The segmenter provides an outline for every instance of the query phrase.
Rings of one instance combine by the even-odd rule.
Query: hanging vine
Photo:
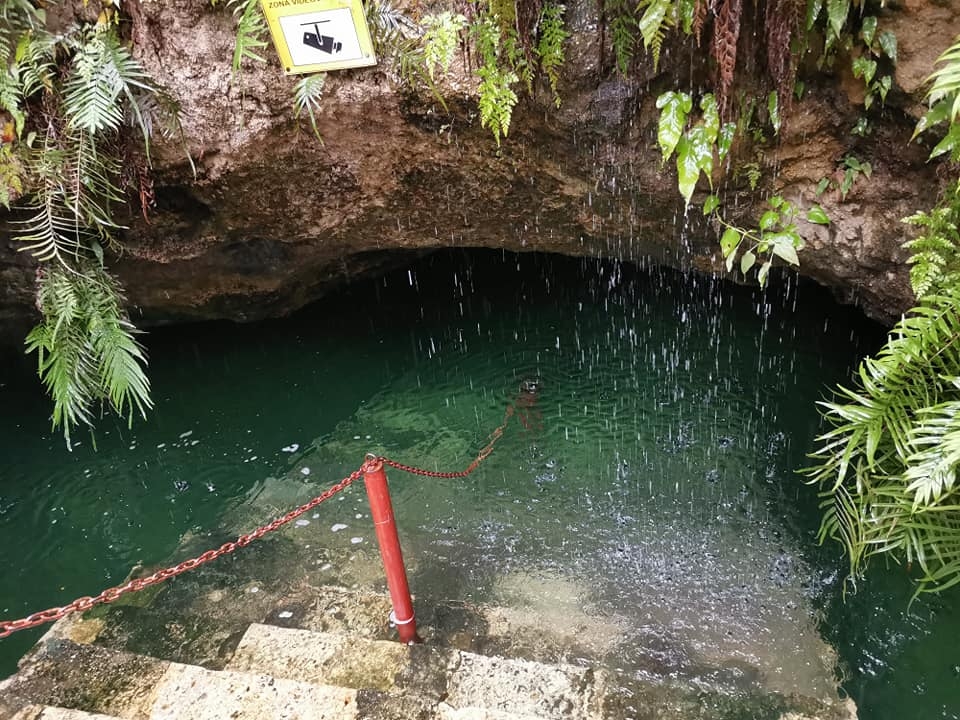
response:
[[[37,353],[39,373],[54,402],[53,425],[63,431],[69,448],[72,430],[81,424],[92,425],[103,405],[132,420],[134,415],[144,415],[152,405],[145,354],[136,337],[138,332],[123,311],[122,288],[106,269],[108,252],[119,250],[121,226],[117,218],[126,203],[125,158],[133,168],[149,166],[151,129],[170,135],[180,134],[178,104],[134,59],[118,34],[116,2],[103,2],[97,23],[73,27],[55,36],[47,31],[43,10],[24,0],[0,0],[0,55],[4,59],[0,84],[0,108],[11,118],[0,155],[1,201],[9,209],[15,202],[25,218],[16,222],[15,240],[39,261],[37,303],[42,319],[26,338],[28,351]],[[148,174],[137,172],[135,191],[146,205],[151,197]],[[142,160],[128,140],[128,128],[140,130]]]

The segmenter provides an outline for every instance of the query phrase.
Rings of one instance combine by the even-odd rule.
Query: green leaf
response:
[[[780,215],[774,210],[769,210],[764,212],[760,219],[759,224],[760,229],[765,230],[769,230],[775,227],[780,222]]]
[[[697,4],[695,0],[679,0],[679,7],[678,9],[681,22],[681,28],[684,34],[691,35],[693,30],[693,23]]]
[[[878,39],[880,45],[884,52],[891,61],[896,64],[898,60],[897,53],[897,40],[895,34],[891,31],[887,30],[880,33]]]
[[[733,122],[729,122],[722,125],[719,131],[717,146],[719,159],[723,161],[731,148],[737,129],[737,124]]]
[[[768,260],[761,266],[758,272],[758,281],[761,287],[765,286],[766,281],[770,270],[771,265],[771,261]]]
[[[700,174],[700,167],[691,142],[684,136],[677,145],[677,156],[676,163],[678,175],[678,189],[688,205]]]
[[[864,79],[865,84],[869,84],[873,79],[877,68],[877,62],[865,56],[861,56],[853,59],[852,68],[854,76],[855,77]]]
[[[876,16],[867,16],[863,18],[861,28],[861,36],[866,46],[872,45],[877,28],[878,21]]]
[[[828,188],[830,184],[830,179],[824,176],[818,183],[815,189],[815,196],[819,198]]]
[[[773,254],[783,259],[792,265],[799,266],[799,259],[794,246],[795,239],[790,233],[781,233],[768,238],[772,244],[772,250]]]
[[[661,110],[658,125],[657,139],[662,152],[662,163],[666,162],[675,150],[682,134],[686,121],[687,115],[692,108],[692,99],[687,93],[669,91],[659,96],[656,103],[656,107]]]
[[[819,205],[815,205],[809,209],[806,215],[807,222],[824,225],[829,225],[830,221],[829,217],[823,209]]]
[[[848,168],[844,173],[843,179],[840,186],[841,197],[845,199],[847,195],[852,188],[856,175],[856,171]]]
[[[824,0],[808,0],[807,8],[806,21],[805,27],[807,31],[811,30],[815,24],[822,10]]]
[[[666,13],[673,8],[672,0],[642,0],[641,5],[645,2],[649,3],[646,8],[638,23],[638,28],[643,39],[645,48],[649,50],[653,56],[655,72],[658,66],[660,50],[664,35],[664,27],[669,21]]]
[[[713,145],[709,140],[710,132],[702,122],[689,131],[688,136],[690,150],[698,169],[702,171],[706,176],[709,184],[712,189],[713,155]]]
[[[929,109],[925,115],[919,120],[915,127],[911,140],[915,139],[918,135],[927,129],[949,119],[951,114],[951,103],[947,100],[942,100]]]
[[[702,122],[706,132],[705,137],[706,142],[711,146],[716,143],[720,127],[720,120],[716,101],[713,93],[706,93],[701,100],[700,105],[702,113]]]
[[[294,97],[293,102],[295,118],[299,119],[302,113],[306,113],[314,134],[321,144],[323,143],[318,126],[318,114],[326,77],[326,73],[318,73],[310,75],[305,75],[294,85]]]
[[[721,250],[724,256],[728,258],[734,254],[742,239],[741,233],[735,228],[731,227],[727,227],[722,236],[720,242]]]
[[[889,75],[884,75],[875,85],[881,97],[881,101],[885,103],[887,95],[892,86],[892,77]]]
[[[703,214],[708,215],[714,211],[721,204],[719,199],[716,195],[712,194],[706,198],[703,207]]]
[[[783,206],[785,202],[782,196],[776,195],[768,198],[767,204],[775,210],[779,210]]]
[[[769,95],[767,104],[770,121],[774,129],[774,134],[778,133],[781,125],[781,121],[779,113],[778,98],[776,91],[772,91]]]
[[[843,27],[846,23],[850,8],[850,0],[827,0],[828,23],[834,38],[840,39]]]
[[[740,263],[740,269],[742,274],[746,275],[749,270],[755,265],[757,258],[753,252],[747,251],[742,255]]]
[[[947,134],[934,148],[929,157],[931,159],[938,157],[948,152],[953,153],[956,149],[960,148],[960,124],[952,124]]]

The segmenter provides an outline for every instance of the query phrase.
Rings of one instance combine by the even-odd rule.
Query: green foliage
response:
[[[237,20],[237,25],[232,65],[235,77],[240,71],[245,58],[257,62],[267,62],[259,52],[268,45],[267,37],[268,33],[268,28],[260,6],[260,0],[227,0],[226,7],[232,11]]]
[[[624,0],[609,0],[604,6],[610,18],[611,41],[618,69],[622,75],[626,75],[634,56],[637,37],[637,19],[635,15],[635,6],[631,3]]]
[[[719,213],[720,201],[715,195],[710,195],[704,205],[703,211],[705,215],[712,214],[724,229],[720,243],[728,272],[733,271],[739,253],[739,269],[745,276],[754,266],[758,268],[757,278],[760,285],[764,286],[775,257],[795,266],[799,265],[798,252],[805,244],[796,224],[797,210],[794,205],[780,196],[768,198],[766,209],[759,219],[756,228],[746,229],[727,222]],[[806,218],[809,223],[829,224],[829,218],[820,206],[814,206],[808,210]]]
[[[932,83],[926,97],[931,108],[917,124],[913,134],[913,138],[928,129],[946,122],[948,126],[946,135],[934,148],[930,155],[930,159],[949,153],[952,160],[960,162],[960,35],[956,42],[938,57],[937,64],[941,66],[935,70],[928,79]]]
[[[781,122],[779,108],[778,96],[776,91],[772,91],[768,96],[768,115],[775,134],[778,134],[781,126]]]
[[[317,114],[319,109],[326,78],[325,72],[303,76],[296,84],[294,88],[294,97],[293,101],[295,118],[299,119],[302,113],[306,113],[313,132],[317,138],[322,143],[317,123]]]
[[[892,85],[892,72],[898,58],[897,38],[890,30],[879,30],[879,14],[883,8],[885,0],[827,0],[825,18],[823,14],[824,0],[808,0],[807,30],[813,30],[818,21],[822,22],[825,35],[825,47],[817,63],[822,67],[834,64],[838,49],[842,49],[852,56],[852,70],[855,77],[863,80],[865,88],[864,105],[866,109],[870,108],[878,97],[883,104]]]
[[[820,404],[831,429],[818,438],[819,448],[811,457],[818,463],[804,471],[820,489],[824,514],[820,532],[821,539],[832,538],[842,543],[848,554],[852,579],[861,576],[872,556],[881,554],[919,569],[919,592],[938,592],[960,582],[960,501],[956,480],[960,459],[960,386],[957,376],[960,360],[960,288],[952,286],[923,298],[918,306],[895,327],[882,351],[861,363],[853,388],[839,387],[834,400]]]
[[[942,54],[938,58],[937,63],[942,65],[931,74],[930,79],[933,83],[928,94],[928,100],[932,105],[942,101],[949,101],[949,122],[957,122],[960,118],[960,35],[956,42]]]
[[[662,152],[662,162],[665,163],[673,153],[685,129],[687,116],[692,109],[692,99],[687,93],[669,91],[659,96],[656,102],[656,107],[661,110],[658,123],[657,139]]]
[[[516,85],[521,82],[532,93],[538,71],[546,78],[556,105],[560,104],[558,89],[564,58],[563,44],[569,36],[563,21],[564,6],[553,3],[533,6],[534,20],[528,34],[521,34],[519,26],[521,20],[515,0],[484,0],[475,4],[475,13],[469,23],[464,15],[447,12],[425,17],[420,26],[412,25],[392,34],[375,32],[374,36],[387,35],[394,46],[386,51],[397,58],[401,78],[413,87],[425,85],[441,105],[447,107],[436,83],[448,71],[458,47],[465,42],[468,55],[475,58],[480,125],[491,131],[498,146],[509,133],[513,110],[518,100]]]
[[[407,49],[408,41],[411,36],[419,37],[423,34],[422,29],[403,12],[395,8],[389,0],[369,0],[365,5],[367,22],[371,35],[371,39],[378,56],[388,56],[397,52],[402,52]]]
[[[907,262],[911,265],[910,276],[913,292],[919,298],[953,287],[960,287],[960,190],[960,181],[952,184],[936,207],[929,212],[920,211],[904,219],[905,223],[922,228],[918,237],[905,243],[904,247],[913,253]]]
[[[644,10],[637,24],[637,26],[646,50],[651,53],[655,71],[658,67],[662,45],[666,34],[670,28],[675,27],[678,13],[677,0],[638,0],[637,11]]]
[[[699,105],[701,113],[700,120],[688,128],[687,123],[693,104],[691,97],[685,93],[667,92],[658,97],[657,106],[660,110],[657,138],[662,152],[662,159],[665,163],[675,152],[678,177],[678,189],[688,205],[702,172],[712,189],[712,177],[715,157],[722,162],[730,149],[736,130],[736,123],[726,123],[721,126],[716,100],[709,92],[702,97]]]
[[[9,211],[12,203],[16,201],[23,192],[23,182],[24,168],[22,162],[9,146],[0,144],[0,204]]]
[[[560,72],[565,60],[563,44],[569,36],[563,23],[564,6],[553,3],[547,3],[543,6],[539,22],[540,36],[536,49],[536,54],[539,59],[541,69],[546,76],[554,96],[555,105],[559,108],[561,104],[561,100],[558,90]]]
[[[106,403],[131,423],[135,412],[143,417],[152,405],[149,382],[144,371],[146,357],[142,347],[135,339],[138,330],[125,318],[121,305],[121,292],[118,283],[97,265],[88,263],[75,270],[55,265],[42,275],[38,296],[43,321],[31,331],[27,338],[27,352],[37,352],[39,373],[54,402],[53,421],[54,427],[63,427],[69,448],[71,429],[80,424],[92,425],[95,419],[94,409],[98,403]]]
[[[499,147],[502,138],[508,134],[513,108],[517,101],[517,96],[512,87],[519,79],[516,73],[500,66],[500,30],[488,16],[473,24],[472,29],[480,62],[477,73],[480,80],[479,91],[479,105],[481,126],[491,130]]]
[[[54,400],[53,425],[63,430],[69,446],[71,430],[79,423],[93,424],[97,404],[105,404],[132,420],[134,413],[144,414],[150,406],[149,386],[144,369],[146,357],[134,337],[136,330],[123,314],[121,287],[103,270],[104,248],[117,247],[115,213],[125,201],[121,169],[122,133],[128,128],[139,128],[149,165],[149,138],[155,127],[165,134],[179,131],[178,105],[152,79],[118,38],[115,8],[106,5],[95,26],[68,28],[55,36],[44,29],[42,13],[29,4],[0,0],[0,15],[6,23],[0,33],[0,52],[6,56],[0,102],[16,126],[12,143],[0,145],[0,201],[5,205],[20,198],[26,219],[14,222],[16,241],[41,262],[37,302],[44,319],[27,337],[27,352],[37,352],[40,376]]]
[[[466,25],[466,18],[461,14],[454,14],[448,11],[444,11],[438,15],[429,15],[423,19],[422,24],[425,29],[423,37],[423,62],[432,81],[435,77],[435,71],[439,67],[444,74],[448,71],[460,42],[460,34]]]
[[[861,176],[869,179],[872,174],[872,167],[869,162],[861,161],[853,155],[845,155],[841,161],[839,166],[832,177],[821,178],[816,187],[815,193],[818,198],[825,192],[832,189],[836,191],[841,201],[845,201],[847,196]]]

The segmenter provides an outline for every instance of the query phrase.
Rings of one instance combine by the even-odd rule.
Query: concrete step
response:
[[[312,682],[378,690],[390,694],[413,694],[441,705],[446,718],[469,718],[482,711],[495,714],[556,720],[598,717],[599,704],[595,696],[592,671],[569,665],[550,665],[526,660],[489,657],[455,649],[424,646],[406,646],[393,642],[365,640],[327,633],[252,624],[241,640],[226,668]]]
[[[0,695],[16,695],[38,706],[53,706],[62,710],[42,709],[39,717],[66,720],[79,720],[90,715],[55,715],[59,712],[81,711],[130,720],[219,720],[226,718],[305,720],[349,720],[357,717],[357,690],[314,684],[256,674],[227,671],[215,671],[62,640],[51,640],[31,656],[18,674],[0,684]]]
[[[0,711],[0,720],[120,720],[115,716],[111,716],[95,713],[90,713],[79,710],[29,704],[13,715],[7,716]]]
[[[433,677],[419,665],[409,673],[409,685],[389,685],[389,674],[377,666],[378,661],[392,659],[394,666],[402,659],[396,649],[412,655],[422,654],[422,648],[408,648],[394,643],[372,642],[379,652],[363,662],[356,653],[349,655],[350,665],[332,663],[329,673],[310,672],[311,663],[301,658],[299,663],[276,677],[262,671],[268,666],[282,667],[283,659],[298,659],[298,653],[276,653],[268,658],[265,645],[254,651],[253,642],[262,643],[265,635],[254,631],[237,666],[249,665],[249,672],[236,669],[211,670],[52,637],[27,658],[18,674],[0,683],[0,697],[18,700],[0,705],[0,720],[222,720],[229,717],[245,720],[550,720],[557,715],[535,715],[443,703],[440,686],[445,683],[443,669],[437,666]],[[356,687],[335,686],[322,681],[335,677],[351,681]],[[423,674],[435,684],[420,685],[414,676]],[[295,679],[296,667],[307,669],[306,679]],[[460,683],[476,694],[477,684]],[[255,669],[253,659],[261,659],[263,666]]]
[[[651,680],[595,668],[561,663],[549,664],[521,659],[488,656],[448,647],[409,646],[318,631],[252,624],[243,636],[226,668],[233,670],[360,689],[360,705],[385,714],[371,717],[432,718],[439,720],[629,720],[715,720],[737,718],[756,720],[855,720],[857,711],[851,702],[829,702],[762,691],[728,693]],[[387,715],[385,708],[395,708],[401,699],[407,700],[406,708]],[[410,714],[412,707],[419,707],[420,714]]]

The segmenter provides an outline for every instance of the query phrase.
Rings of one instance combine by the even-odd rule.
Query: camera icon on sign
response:
[[[337,41],[334,37],[320,34],[319,24],[330,21],[327,20],[304,23],[300,25],[314,28],[312,32],[304,31],[303,38],[303,44],[328,54],[332,54],[339,53],[342,48],[342,42]]]

